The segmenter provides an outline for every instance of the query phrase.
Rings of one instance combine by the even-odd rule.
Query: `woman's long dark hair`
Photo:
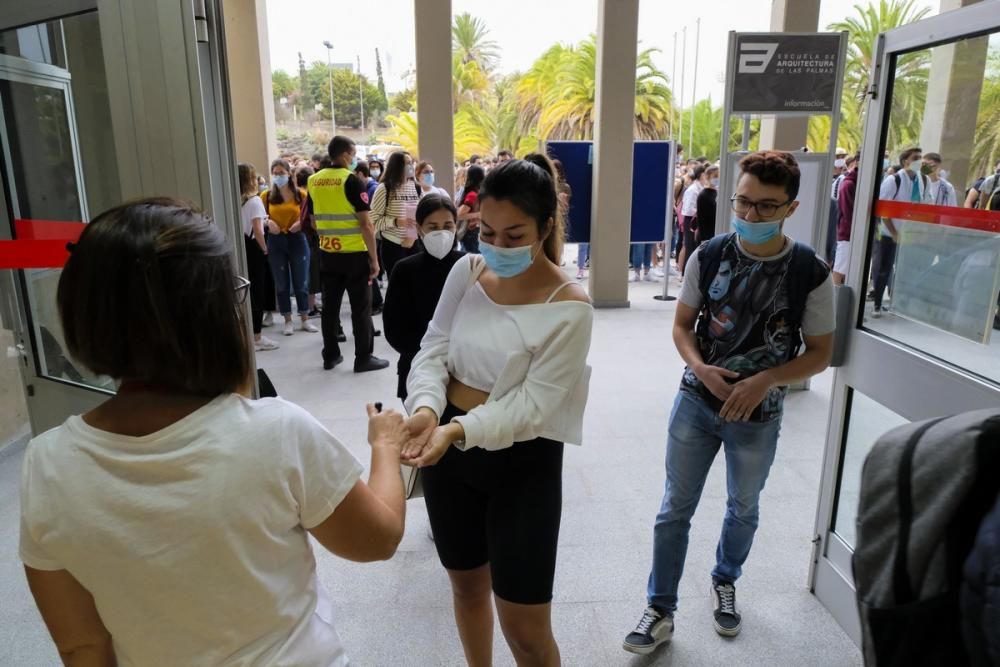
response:
[[[279,158],[271,162],[270,171],[272,173],[275,167],[283,167],[289,176],[288,186],[292,190],[294,202],[301,205],[303,201],[302,195],[295,181],[291,167],[287,161]],[[280,204],[284,202],[280,189],[272,186],[268,190],[268,204]]]
[[[387,196],[391,196],[392,191],[403,186],[407,179],[406,168],[406,158],[410,154],[405,151],[398,151],[389,155],[384,168],[380,182],[385,185],[387,192]]]
[[[478,196],[486,176],[485,170],[480,165],[473,165],[468,168],[466,176],[466,180],[463,193],[476,192]]]

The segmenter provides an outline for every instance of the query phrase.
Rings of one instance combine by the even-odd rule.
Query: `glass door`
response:
[[[856,642],[861,643],[851,564],[863,461],[878,437],[899,424],[1000,405],[1000,318],[997,313],[1000,288],[1000,211],[965,207],[969,187],[983,187],[980,177],[992,175],[1000,158],[1000,16],[977,4],[889,32],[879,37],[865,115],[866,121],[852,230],[850,267],[839,297],[851,301],[849,321],[838,323],[838,336],[845,336],[845,363],[836,371],[816,527],[816,548],[811,577],[814,592]]]
[[[219,3],[177,3],[169,9],[154,0],[137,0],[125,11],[120,3],[65,0],[3,14],[0,26],[0,240],[71,239],[92,216],[131,197],[168,193],[199,203],[219,221],[231,221],[230,239],[239,223],[225,81]],[[66,352],[56,307],[56,291],[61,271],[58,266],[30,267],[0,271],[0,303],[5,305],[2,321],[11,328],[21,359],[21,371],[32,430],[36,434],[102,401],[116,389],[110,378],[91,375]],[[156,50],[141,45],[159,40]]]

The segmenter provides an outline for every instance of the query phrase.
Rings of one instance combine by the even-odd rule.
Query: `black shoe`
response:
[[[741,615],[736,611],[735,594],[735,587],[732,583],[713,580],[711,591],[714,610],[714,624],[716,632],[722,636],[731,637],[737,636],[741,630]]]
[[[372,316],[377,315],[382,313],[383,311],[383,306],[377,306],[372,308]]]
[[[373,335],[376,337],[382,336],[382,331],[379,329],[374,329],[373,331]]]
[[[321,317],[323,311],[319,308],[313,308],[307,313],[308,318],[313,319]]]
[[[652,652],[661,644],[671,640],[674,628],[673,615],[651,604],[645,611],[635,630],[626,637],[623,643],[624,650],[641,655],[646,655]]]
[[[324,370],[330,370],[344,361],[344,357],[341,355],[335,359],[329,360],[324,360],[323,366]]]
[[[354,368],[354,373],[360,373],[379,370],[387,368],[390,364],[389,361],[381,359],[373,355],[362,361],[355,361]]]
[[[345,333],[342,329],[340,330],[339,330],[337,335],[337,339],[339,343],[343,343],[347,341],[347,338]]]

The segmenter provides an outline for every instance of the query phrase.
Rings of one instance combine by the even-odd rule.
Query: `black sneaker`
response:
[[[338,330],[337,339],[339,343],[343,343],[347,341],[347,338],[345,333],[343,329],[342,328]]]
[[[322,310],[319,308],[313,308],[308,312],[307,316],[311,319],[320,318],[322,314]]]
[[[329,360],[324,360],[323,366],[324,370],[330,370],[344,361],[344,357],[341,355],[335,359]]]
[[[741,615],[736,611],[735,592],[735,587],[732,583],[713,580],[711,591],[714,609],[714,623],[716,632],[722,636],[731,637],[737,636],[741,630]]]
[[[373,355],[362,361],[355,361],[354,368],[354,373],[360,373],[379,370],[387,368],[390,365],[388,361]]]
[[[674,628],[673,615],[655,606],[649,605],[646,609],[635,630],[626,637],[623,643],[624,650],[641,655],[646,655],[652,652],[661,644],[671,640]]]

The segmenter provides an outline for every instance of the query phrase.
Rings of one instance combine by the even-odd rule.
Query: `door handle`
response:
[[[830,367],[840,367],[844,365],[849,334],[852,329],[852,315],[854,311],[854,293],[851,287],[844,285],[836,285],[834,291],[835,331]]]

